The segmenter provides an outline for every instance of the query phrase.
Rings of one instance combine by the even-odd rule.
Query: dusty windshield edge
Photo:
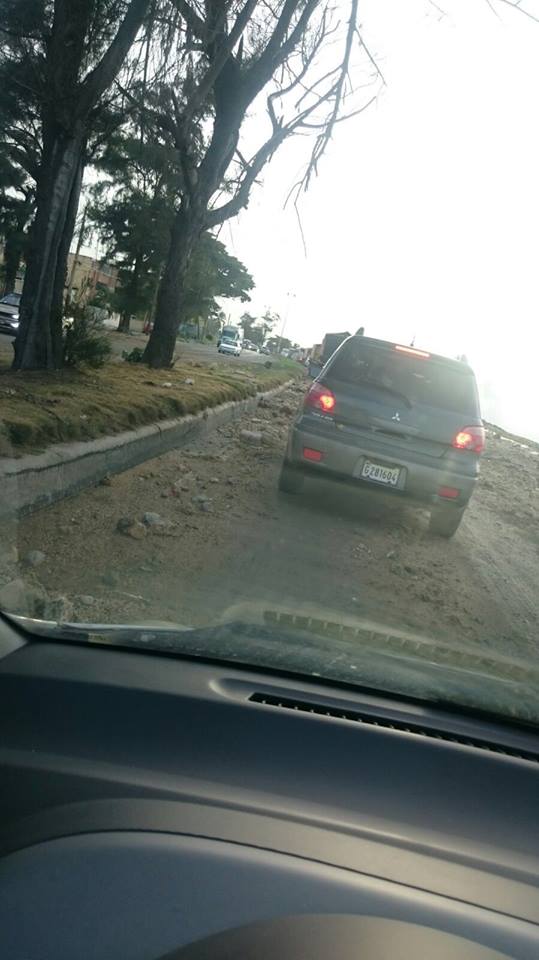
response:
[[[295,630],[291,614],[272,616],[259,622],[234,620],[206,628],[192,628],[181,625],[58,623],[2,613],[2,617],[33,640],[62,642],[167,655],[173,657],[208,661],[254,671],[260,670],[295,678],[299,681],[343,686],[350,690],[412,701],[457,713],[471,711],[498,723],[517,723],[535,731],[539,726],[539,675],[532,681],[526,664],[514,657],[486,656],[483,650],[470,653],[457,644],[452,647],[426,638],[413,638],[364,628],[365,645],[358,651],[356,633],[353,650],[343,641],[341,649],[334,641],[334,624],[326,622],[326,630],[307,634],[302,623]],[[418,656],[419,644],[425,647]]]

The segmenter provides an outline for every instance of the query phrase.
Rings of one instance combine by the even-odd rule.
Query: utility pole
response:
[[[289,316],[290,308],[290,298],[295,298],[295,294],[291,292],[287,292],[286,296],[287,298],[287,304],[285,314],[283,321],[279,338],[278,351],[280,355],[282,345],[282,341],[284,336],[284,332],[286,328]]]

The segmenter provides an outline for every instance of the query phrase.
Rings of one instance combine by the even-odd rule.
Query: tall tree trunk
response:
[[[75,135],[67,135],[53,122],[44,125],[42,162],[37,179],[37,212],[31,233],[31,240],[21,304],[19,333],[15,342],[15,356],[13,364],[15,369],[57,369],[62,363],[61,334],[61,303],[67,268],[67,255],[72,241],[83,167],[84,137],[82,130]]]
[[[119,323],[117,328],[119,332],[128,333],[130,329],[131,314],[137,311],[132,309],[137,303],[139,293],[140,275],[143,256],[139,248],[136,254],[133,266],[125,292],[128,306],[121,314]]]
[[[50,321],[55,367],[63,365],[64,344],[63,331],[64,300],[68,266],[68,256],[75,228],[85,164],[85,143],[70,195],[65,225],[58,253],[56,270],[51,305]]]
[[[62,363],[61,316],[58,307],[62,297],[66,273],[67,256],[73,236],[74,220],[71,215],[77,190],[87,131],[92,122],[92,113],[114,81],[124,62],[147,12],[150,0],[130,0],[115,34],[95,65],[84,77],[91,26],[101,5],[84,0],[55,0],[50,32],[47,38],[45,61],[39,68],[44,77],[40,94],[43,139],[41,163],[36,182],[37,213],[33,226],[20,314],[19,332],[15,344],[14,369],[56,369]]]
[[[181,317],[184,283],[191,254],[203,230],[203,215],[197,215],[192,209],[182,207],[177,213],[172,230],[171,243],[165,269],[158,294],[154,325],[143,356],[143,361],[153,368],[169,368],[173,360],[177,334]]]
[[[161,281],[161,276],[158,274],[154,287],[151,304],[147,314],[147,318],[149,323],[153,323],[155,319],[157,304],[158,295]]]

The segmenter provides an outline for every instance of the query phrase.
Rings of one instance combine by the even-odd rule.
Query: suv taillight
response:
[[[308,392],[305,399],[305,407],[321,411],[327,414],[333,413],[336,405],[336,398],[332,391],[327,387],[319,383],[314,382]]]
[[[481,426],[466,426],[457,432],[451,444],[455,449],[463,451],[471,451],[475,453],[480,454],[485,450],[485,429]]]

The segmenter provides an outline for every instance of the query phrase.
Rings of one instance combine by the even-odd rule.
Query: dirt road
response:
[[[19,555],[40,550],[46,557],[26,576],[37,577],[49,593],[66,597],[66,612],[83,622],[167,621],[197,625],[217,622],[239,604],[252,603],[267,610],[318,611],[331,618],[354,617],[414,630],[426,636],[478,643],[510,654],[536,653],[539,630],[539,540],[538,517],[539,451],[491,435],[478,488],[458,534],[450,541],[434,539],[427,532],[427,512],[345,488],[310,481],[301,497],[277,494],[277,479],[289,422],[301,399],[301,385],[259,407],[255,414],[192,445],[145,464],[79,496],[19,522]]]

